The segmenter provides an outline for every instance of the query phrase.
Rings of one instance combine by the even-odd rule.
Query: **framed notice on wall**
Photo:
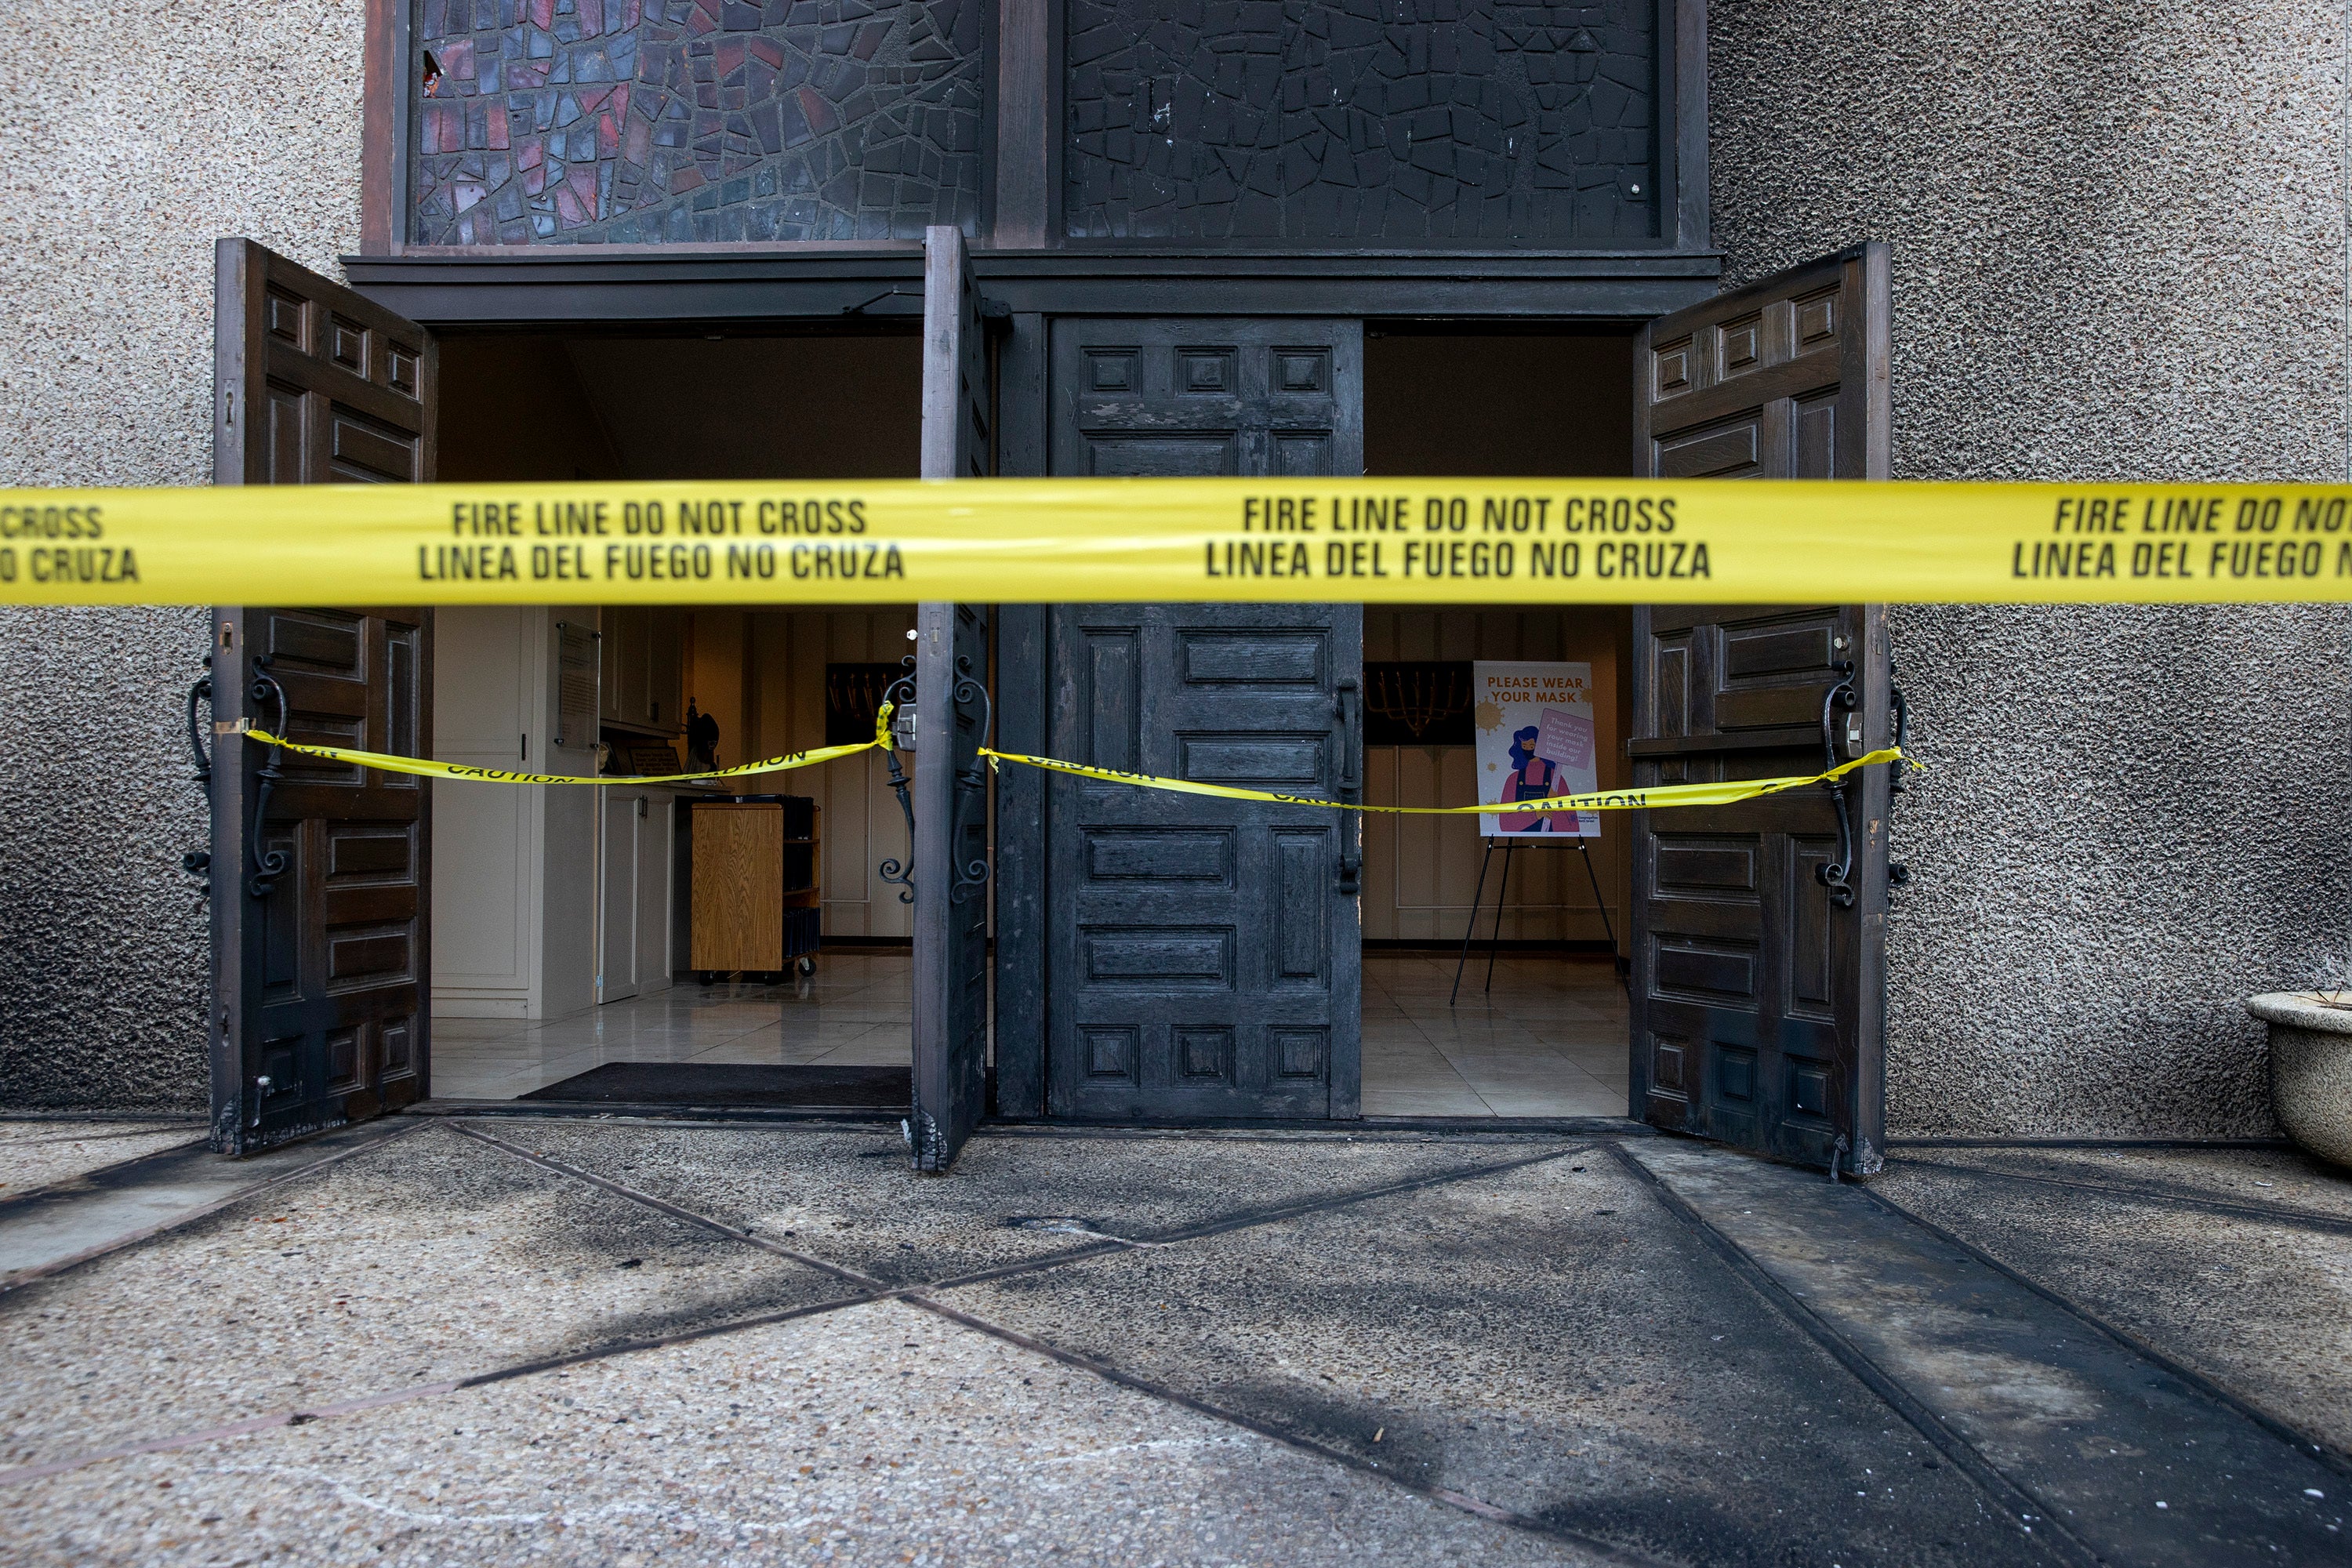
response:
[[[1597,738],[1591,698],[1592,667],[1588,663],[1555,661],[1476,661],[1473,666],[1473,710],[1480,804],[1494,805],[1597,791]],[[1601,830],[1597,813],[1504,813],[1481,816],[1481,834],[1497,839],[1598,837]]]
[[[557,697],[557,731],[552,743],[568,747],[589,747],[597,744],[601,671],[598,646],[600,635],[595,629],[573,621],[556,622],[557,640],[556,676]]]

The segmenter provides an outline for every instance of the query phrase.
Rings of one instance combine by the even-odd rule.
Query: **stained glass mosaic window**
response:
[[[1325,241],[1342,244],[1574,244],[1637,241],[1657,234],[1654,165],[1656,27],[1652,0],[1067,0],[1065,216],[1072,237]]]
[[[983,0],[417,0],[412,30],[412,242],[422,244],[641,243],[916,237],[931,223],[975,228],[980,209]],[[429,96],[424,84],[427,55],[440,71]]]

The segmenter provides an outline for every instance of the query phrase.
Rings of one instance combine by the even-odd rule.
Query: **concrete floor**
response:
[[[1622,1115],[1627,1102],[1626,1000],[1607,962],[1516,956],[1498,961],[1488,988],[1485,955],[1476,955],[1465,974],[1458,1001],[1449,1001],[1456,960],[1440,953],[1368,952],[1363,963],[1363,1111],[1370,1116],[1539,1117]],[[546,1022],[436,1018],[433,1045],[434,1092],[441,1099],[511,1100],[613,1060],[894,1066],[910,1059],[909,959],[903,953],[824,953],[814,976],[788,984],[684,984]]]
[[[37,1188],[166,1149],[202,1142],[208,1132],[204,1119],[194,1117],[130,1121],[58,1117],[0,1121],[0,1202]]]
[[[1627,1127],[1616,1134],[983,1131],[944,1180],[911,1176],[894,1131],[847,1125],[409,1117],[341,1134],[328,1155],[67,1266],[0,1279],[0,1555],[12,1563],[841,1563],[1974,1564],[2341,1563],[2352,1456],[2352,1181],[2282,1149],[1906,1148],[1867,1190]],[[170,1152],[49,1189],[46,1221],[104,1205],[184,1157]],[[0,1252],[40,1200],[0,1201]]]

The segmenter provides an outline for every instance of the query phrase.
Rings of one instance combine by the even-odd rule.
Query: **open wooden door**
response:
[[[416,755],[430,737],[431,624],[429,610],[237,606],[215,608],[210,658],[215,739],[211,780],[213,1147],[239,1154],[403,1107],[427,1095],[429,1083],[429,791],[422,780],[276,752],[237,734],[247,724],[303,742]],[[423,482],[432,479],[436,348],[424,330],[248,241],[225,238],[216,247],[215,483]]]
[[[1850,775],[1845,789],[1794,792],[1732,806],[1639,814],[1633,870],[1632,1114],[1652,1122],[1794,1162],[1864,1174],[1878,1170],[1884,1143],[1883,1058],[1887,769]],[[1635,344],[1634,472],[1664,478],[1885,479],[1890,466],[1889,252],[1875,243],[1804,265],[1652,322]],[[1643,606],[1635,612],[1632,758],[1636,785],[1812,773],[1890,742],[1890,670],[1884,606]]]
[[[913,1105],[908,1127],[916,1170],[941,1173],[949,1168],[984,1108],[988,1032],[989,789],[977,748],[986,742],[990,711],[988,606],[928,601],[919,605],[916,668],[918,723],[913,784]],[[922,478],[942,481],[983,477],[990,471],[991,384],[981,304],[961,230],[943,226],[927,229],[921,451]]]

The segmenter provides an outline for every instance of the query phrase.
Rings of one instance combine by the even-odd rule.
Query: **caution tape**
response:
[[[1458,816],[1536,814],[1648,809],[1729,805],[1839,779],[1864,767],[1906,761],[1901,748],[1883,748],[1819,773],[1713,783],[1652,786],[1464,806],[1409,806],[1365,804],[1237,787],[1106,768],[982,747],[978,753],[994,763],[1010,763],[1096,781],[1169,792],[1235,800],[1387,815]],[[293,742],[256,728],[243,731],[250,740],[297,753],[393,773],[470,782],[614,786],[676,784],[786,771],[833,762],[876,749],[891,749],[887,725],[893,706],[885,703],[878,715],[875,740],[799,752],[726,769],[662,775],[589,776],[532,773]]]
[[[314,487],[0,491],[0,604],[402,605],[574,604],[791,605],[1201,601],[1577,604],[1935,602],[2333,602],[2352,596],[2352,486],[1522,479],[1045,479],[924,481]]]
[[[409,775],[498,784],[621,786],[690,783],[794,770],[832,762],[877,749],[891,750],[888,725],[894,704],[884,703],[877,713],[876,737],[869,741],[792,752],[725,769],[656,775],[561,775],[481,767],[361,750],[302,743],[250,727],[242,732],[256,742],[309,756]]]
[[[1906,761],[1900,748],[1879,749],[1820,773],[1702,784],[1651,786],[1501,803],[1457,806],[1410,806],[1365,804],[1221,785],[1090,766],[1058,760],[982,749],[981,754],[998,762],[1010,762],[1073,776],[1178,793],[1290,805],[1315,806],[1381,815],[1465,816],[1633,810],[1729,805],[1839,779],[1864,766]]]

